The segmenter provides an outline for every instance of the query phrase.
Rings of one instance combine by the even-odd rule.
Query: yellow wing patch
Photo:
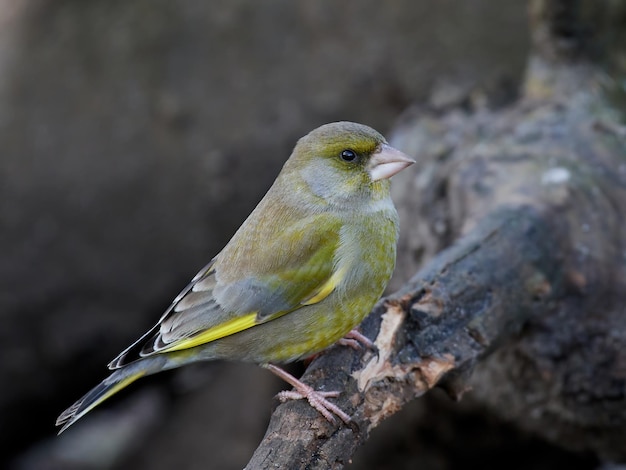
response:
[[[157,351],[160,353],[183,350],[195,347],[236,333],[252,327],[258,324],[257,315],[255,312],[225,322],[215,327],[206,330],[194,336],[175,342],[170,347]]]
[[[348,269],[344,267],[336,271],[319,289],[313,296],[306,300],[302,302],[302,305],[311,305],[320,302],[330,295],[334,291],[337,286],[343,279],[347,270]]]
[[[163,353],[184,350],[188,349],[217,340],[224,337],[232,335],[288,313],[293,310],[278,312],[263,319],[259,319],[256,311],[245,315],[225,322],[219,325],[201,332],[193,336],[175,342],[170,346],[158,351],[159,353]],[[312,305],[320,302],[330,295],[344,278],[347,268],[338,269],[311,297],[301,303],[302,306]]]

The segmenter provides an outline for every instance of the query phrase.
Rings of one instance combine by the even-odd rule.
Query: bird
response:
[[[362,338],[355,329],[381,297],[394,269],[399,228],[398,215],[390,195],[390,178],[416,161],[390,145],[379,132],[363,124],[341,121],[322,125],[300,138],[269,190],[225,246],[191,281],[173,301],[153,327],[109,363],[111,374],[59,416],[56,423],[61,433],[101,403],[140,378],[198,361],[233,360],[260,364],[295,388],[278,394],[281,401],[304,398],[329,421],[335,422],[335,415],[348,424],[351,417],[328,399],[339,395],[339,391],[316,391],[278,366],[309,357],[322,351],[352,332],[352,338]]]

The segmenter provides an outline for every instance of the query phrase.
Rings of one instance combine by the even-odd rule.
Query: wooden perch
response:
[[[605,85],[591,67],[559,67],[559,80],[544,72],[551,60],[542,57],[540,66],[530,64],[525,98],[501,112],[475,108],[473,115],[457,109],[440,112],[420,109],[398,130],[393,143],[421,160],[420,174],[404,183],[398,206],[404,223],[399,255],[403,260],[423,257],[423,267],[401,289],[382,300],[361,326],[362,332],[376,342],[378,354],[337,346],[313,361],[303,379],[318,390],[342,390],[336,403],[353,417],[353,427],[329,424],[304,402],[281,404],[274,413],[264,439],[246,468],[342,468],[368,437],[371,428],[438,384],[458,399],[470,386],[474,395],[504,417],[563,446],[595,451],[602,458],[626,460],[626,321],[626,131],[598,91]],[[545,14],[568,2],[533,2],[534,19],[545,28]],[[433,246],[439,251],[447,240],[457,241],[429,260]],[[560,59],[558,48],[545,49]]]
[[[434,260],[399,292],[385,299],[362,326],[364,333],[374,338],[379,353],[357,353],[338,347],[316,360],[306,374],[307,381],[319,388],[345,390],[338,404],[353,415],[354,428],[333,427],[309,411],[305,403],[292,403],[280,406],[272,418],[264,443],[257,451],[248,468],[269,468],[269,461],[278,468],[334,468],[349,461],[356,448],[366,440],[370,430],[413,398],[421,395],[445,378],[449,392],[459,395],[463,392],[463,383],[455,380],[487,351],[517,332],[526,319],[539,310],[548,308],[556,291],[551,288],[562,283],[557,267],[564,256],[550,221],[529,207],[497,212],[473,232]]]

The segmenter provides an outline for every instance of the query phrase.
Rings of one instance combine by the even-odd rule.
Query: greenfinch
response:
[[[141,377],[198,361],[217,360],[247,361],[263,365],[293,386],[296,390],[280,393],[281,400],[304,398],[330,421],[336,416],[349,423],[350,417],[326,398],[337,396],[339,392],[318,392],[276,366],[314,354],[337,342],[360,323],[383,293],[394,269],[398,234],[398,216],[390,196],[390,177],[415,162],[389,145],[381,134],[367,126],[350,122],[336,122],[321,126],[300,139],[268,192],[219,254],[208,263],[176,298],[154,326],[109,364],[112,374],[59,416],[57,423],[63,431],[99,404]]]

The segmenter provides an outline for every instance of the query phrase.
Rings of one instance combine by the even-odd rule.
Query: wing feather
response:
[[[275,251],[280,262],[265,262],[262,269],[240,271],[240,277],[235,280],[221,281],[221,270],[228,265],[228,246],[195,276],[191,282],[177,297],[155,326],[109,364],[111,368],[118,368],[141,357],[195,347],[241,331],[272,320],[302,307],[323,301],[342,281],[346,273],[344,267],[337,267],[335,256],[339,245],[340,221],[332,217],[321,221],[318,213],[316,221],[307,233],[302,230],[301,224],[296,224],[282,231],[280,240],[272,240],[268,250],[280,250],[286,243],[293,256],[284,256],[284,251]],[[258,233],[249,235],[258,239]],[[262,257],[267,258],[267,251]]]

